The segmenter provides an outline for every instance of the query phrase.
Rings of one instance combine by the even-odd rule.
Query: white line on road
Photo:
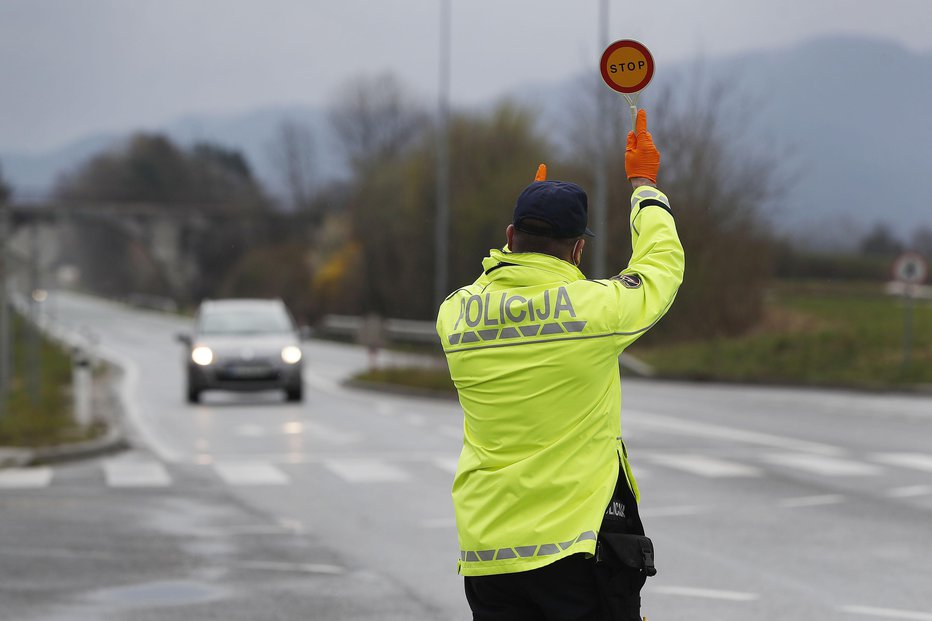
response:
[[[454,474],[456,473],[458,466],[458,459],[453,457],[448,458],[438,458],[433,460],[433,463],[438,467],[447,472]]]
[[[143,415],[137,406],[139,373],[137,365],[130,358],[126,357],[107,347],[101,346],[98,351],[102,357],[123,370],[123,376],[119,386],[120,399],[125,418],[130,422],[134,429],[141,437],[144,444],[154,452],[164,462],[181,462],[182,457],[178,450],[167,441],[159,428],[158,416],[147,417]]]
[[[657,454],[652,454],[647,457],[652,463],[672,468],[700,476],[712,478],[735,477],[750,477],[761,476],[762,472],[757,468],[704,455],[672,454],[661,455]]]
[[[279,469],[266,462],[248,461],[244,462],[221,462],[214,465],[215,472],[228,484],[235,486],[262,485],[284,485],[290,482],[289,477]]]
[[[718,425],[700,423],[682,418],[653,414],[638,410],[627,410],[625,424],[634,427],[648,427],[671,434],[699,437],[705,437],[790,450],[794,450],[827,455],[837,455],[845,452],[840,448],[835,446],[765,433],[746,431]]]
[[[161,463],[150,461],[132,461],[115,459],[103,462],[103,467],[107,486],[122,488],[149,487],[166,487],[170,485],[172,480],[166,469]]]
[[[890,465],[919,470],[927,472],[932,472],[932,455],[917,453],[882,453],[873,455],[873,459],[885,464]]]
[[[653,508],[639,508],[639,515],[642,517],[654,518],[661,517],[668,517],[689,516],[698,514],[704,511],[704,507],[696,505],[685,505],[681,506],[677,506]]]
[[[387,482],[397,482],[409,479],[409,475],[401,469],[382,461],[367,459],[330,459],[324,461],[324,466],[329,470],[347,482],[356,483]]]
[[[932,494],[932,486],[926,485],[915,485],[911,486],[907,486],[890,489],[886,494],[889,498],[904,498],[920,496]]]
[[[337,575],[345,573],[346,570],[342,567],[334,565],[322,564],[300,563],[289,563],[273,561],[247,561],[235,563],[235,566],[246,569],[266,570],[323,574]]]
[[[679,596],[730,601],[753,601],[758,599],[759,595],[755,593],[742,592],[678,586],[658,586],[647,589],[649,593]]]
[[[51,483],[53,472],[51,468],[45,467],[38,467],[36,468],[17,468],[0,470],[0,488],[9,489],[33,489],[46,487]]]
[[[328,444],[343,446],[359,442],[359,436],[352,433],[343,432],[321,423],[314,421],[304,422],[305,436],[314,440],[321,440]]]
[[[894,609],[870,607],[866,606],[850,605],[840,607],[839,610],[847,613],[893,619],[902,619],[916,621],[932,621],[932,613]]]
[[[779,506],[786,508],[797,508],[815,506],[821,506],[839,504],[845,501],[845,497],[841,495],[831,494],[821,495],[785,499],[779,502]]]
[[[794,468],[825,476],[874,476],[881,473],[881,469],[876,466],[862,462],[840,459],[832,457],[793,453],[795,454],[774,454],[763,457],[767,462]]]

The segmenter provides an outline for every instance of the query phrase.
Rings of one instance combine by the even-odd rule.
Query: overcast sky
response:
[[[340,84],[352,78],[391,70],[425,98],[437,97],[439,0],[0,0],[0,150],[40,151],[94,132],[152,126],[192,113],[233,114],[268,104],[327,104]],[[638,38],[652,50],[660,73],[664,66],[699,55],[713,57],[748,50],[786,46],[817,35],[849,33],[897,41],[915,51],[932,51],[932,1],[924,0],[610,0],[610,39]],[[455,106],[487,101],[519,85],[557,80],[585,71],[596,71],[601,48],[597,23],[599,0],[452,0],[452,98]]]

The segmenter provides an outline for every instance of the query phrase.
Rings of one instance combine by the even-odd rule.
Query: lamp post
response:
[[[436,132],[436,224],[435,235],[436,257],[434,291],[435,306],[439,307],[447,295],[448,278],[450,200],[449,125],[450,55],[450,42],[451,0],[440,0],[438,91],[438,124]]]

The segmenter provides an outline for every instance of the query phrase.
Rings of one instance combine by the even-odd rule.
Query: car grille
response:
[[[280,374],[278,370],[266,364],[248,363],[239,363],[235,364],[230,364],[217,369],[216,376],[219,381],[266,381],[278,379]]]

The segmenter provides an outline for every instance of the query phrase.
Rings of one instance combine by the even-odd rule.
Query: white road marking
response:
[[[235,430],[235,434],[242,437],[251,437],[255,438],[267,436],[268,434],[267,430],[262,426],[255,424],[244,424],[236,426]]]
[[[0,488],[7,489],[34,489],[47,487],[51,482],[53,475],[52,469],[48,467],[37,467],[35,468],[17,468],[0,470]]]
[[[670,434],[712,438],[755,445],[827,455],[838,455],[844,452],[840,447],[770,434],[747,431],[717,425],[701,423],[682,418],[653,414],[637,410],[626,410],[625,425],[636,427],[647,427]]]
[[[847,613],[893,619],[902,619],[916,621],[932,621],[932,613],[925,612],[902,610],[853,605],[839,607],[839,610]]]
[[[463,438],[463,428],[460,426],[456,427],[442,426],[437,429],[437,433],[442,436],[460,440]]]
[[[458,459],[451,457],[449,458],[438,458],[433,460],[433,463],[439,468],[452,474],[456,473],[458,465]]]
[[[408,480],[409,476],[405,471],[383,461],[370,459],[329,459],[324,461],[324,467],[349,483],[396,482]]]
[[[928,485],[914,485],[890,489],[886,494],[889,498],[904,498],[920,496],[932,494],[932,486]]]
[[[315,421],[309,421],[304,423],[304,428],[306,432],[306,437],[313,439],[318,439],[330,444],[343,446],[359,442],[359,437],[358,435],[337,430],[331,427]]]
[[[639,514],[643,517],[655,518],[660,517],[668,517],[689,516],[698,514],[704,511],[706,508],[696,505],[685,505],[681,506],[677,506],[653,508],[639,508]]]
[[[235,486],[262,485],[284,485],[290,482],[289,477],[283,472],[269,463],[256,461],[245,461],[243,462],[219,462],[214,465],[215,472],[228,484]]]
[[[795,454],[776,454],[765,456],[765,460],[771,463],[790,467],[825,476],[874,476],[881,473],[881,468],[864,462],[846,460],[825,456],[793,453]]]
[[[170,485],[172,480],[166,469],[161,463],[152,461],[134,461],[115,459],[104,461],[103,466],[107,486],[122,488],[151,487],[166,487]]]
[[[871,456],[873,459],[885,464],[890,465],[919,470],[927,472],[932,472],[932,455],[917,453],[882,453]]]
[[[759,595],[755,593],[742,592],[678,586],[658,586],[646,589],[651,593],[658,594],[711,599],[730,601],[753,601],[758,599]]]
[[[309,573],[339,575],[345,573],[346,570],[342,567],[334,565],[302,563],[289,563],[274,561],[245,561],[234,563],[236,567],[247,569]]]
[[[845,501],[845,496],[834,494],[828,494],[822,495],[785,499],[779,502],[779,506],[786,508],[797,508],[815,506],[822,506],[826,505],[839,504]]]
[[[704,455],[676,454],[652,454],[645,457],[654,464],[672,468],[705,477],[713,478],[732,477],[748,477],[761,476],[762,472],[757,468]]]
[[[161,426],[158,415],[148,416],[143,414],[137,405],[138,399],[137,388],[139,381],[139,372],[138,367],[132,359],[124,356],[105,346],[100,346],[97,351],[105,359],[123,370],[122,379],[119,384],[119,394],[121,406],[125,416],[130,422],[134,430],[139,433],[144,444],[156,453],[162,461],[174,463],[182,461],[183,457],[171,441],[167,440],[167,434]]]

